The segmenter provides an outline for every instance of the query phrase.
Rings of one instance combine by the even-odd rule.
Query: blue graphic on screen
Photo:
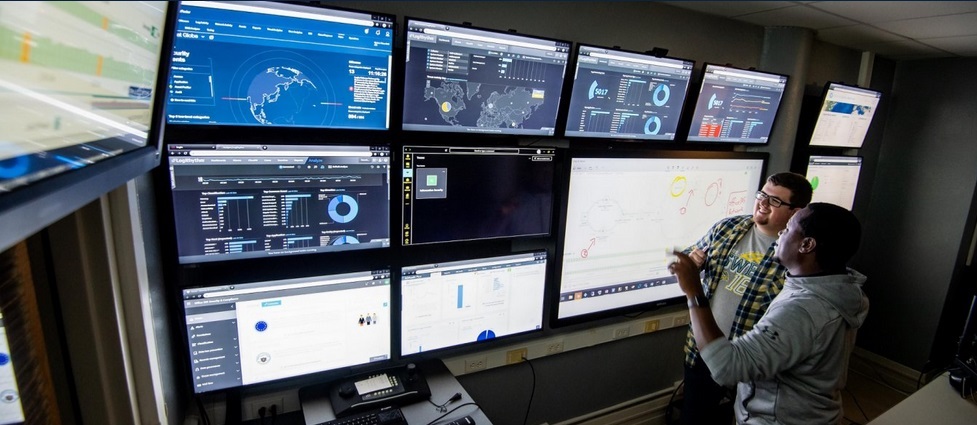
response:
[[[389,116],[388,77],[392,47],[392,23],[372,20],[369,14],[362,17],[363,25],[225,9],[221,6],[182,5],[174,47],[167,106],[167,121],[171,124],[318,127],[358,129],[387,129]],[[329,9],[315,8],[299,8],[306,13],[325,14]],[[299,6],[278,5],[273,7],[288,7],[286,14]]]
[[[688,136],[688,141],[712,142],[751,143],[759,144],[767,143],[786,85],[787,77],[778,75],[718,66],[707,64]]]
[[[566,128],[566,136],[654,140],[673,140],[687,93],[693,62],[593,47],[581,46],[578,53],[577,70],[572,90]]]

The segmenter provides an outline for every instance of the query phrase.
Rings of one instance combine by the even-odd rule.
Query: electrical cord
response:
[[[476,406],[477,409],[480,409],[480,407],[477,403],[473,402],[467,402],[457,406],[450,410],[449,410],[428,423],[427,425],[431,425],[459,409],[462,407],[471,405]]]
[[[849,394],[862,416],[866,421],[870,420],[862,407],[858,401],[857,398],[851,390],[847,386],[843,389]],[[846,418],[847,419],[854,424],[858,424],[850,419]]]
[[[530,360],[525,356],[521,357],[530,368],[532,372],[532,386],[531,395],[527,406],[525,415],[523,425],[527,425],[529,414],[531,410],[533,400],[535,395],[536,383],[537,378],[535,370]]]
[[[674,423],[672,417],[672,411],[674,404],[676,395],[679,391],[684,385],[684,379],[673,391],[671,395],[668,403],[666,407],[666,414],[665,421],[666,425],[671,425]]]
[[[445,402],[441,404],[435,404],[432,400],[428,399],[429,402],[437,408],[438,412],[443,413],[447,412],[447,405],[462,398],[462,394],[459,392],[457,392],[452,396]]]
[[[203,425],[210,425],[210,420],[203,403],[199,397],[194,397],[199,411],[200,412]]]

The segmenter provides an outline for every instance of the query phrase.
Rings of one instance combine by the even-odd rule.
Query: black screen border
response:
[[[572,142],[593,141],[608,141],[647,144],[657,143],[672,144],[679,141],[679,135],[683,129],[684,119],[687,114],[686,107],[691,97],[691,92],[694,87],[694,72],[690,74],[683,99],[676,112],[677,113],[675,133],[671,139],[625,138],[611,136],[605,137],[572,134],[566,131],[572,100],[574,84],[576,84],[576,75],[580,54],[580,50],[584,47],[614,51],[624,53],[640,55],[652,58],[683,61],[691,64],[693,72],[696,64],[696,60],[670,56],[657,56],[650,52],[642,52],[586,43],[576,43],[567,68],[566,85],[564,89],[565,105],[561,110],[558,121],[560,136],[568,139]]]
[[[810,133],[807,138],[807,146],[812,149],[861,149],[869,135],[873,123],[877,122],[876,115],[878,112],[879,105],[876,106],[871,119],[865,135],[857,146],[848,146],[828,144],[811,144],[813,136],[818,124],[821,120],[822,112],[827,101],[827,97],[833,86],[838,87],[877,93],[880,105],[886,95],[880,90],[867,88],[835,81],[827,81],[823,87],[819,102],[817,104],[818,108],[814,116],[813,124],[810,129]]]
[[[737,145],[754,146],[765,146],[771,143],[775,126],[779,120],[780,110],[784,103],[784,99],[787,94],[791,80],[789,75],[785,74],[748,68],[737,67],[727,64],[722,64],[711,62],[704,62],[698,85],[694,88],[696,91],[696,97],[694,102],[688,102],[689,107],[688,116],[686,123],[684,143],[706,146],[733,146]],[[704,78],[710,67],[719,67],[785,78],[785,86],[784,90],[781,94],[779,102],[776,106],[776,109],[773,120],[770,124],[770,132],[766,142],[750,142],[707,140],[691,140],[690,138],[697,114],[696,113],[696,107],[702,92],[702,87],[705,82]]]
[[[561,195],[562,201],[558,223],[565,224],[568,212],[569,188],[572,168],[569,164],[573,158],[617,158],[676,159],[760,159],[762,164],[760,173],[761,177],[758,189],[764,184],[770,159],[767,152],[714,151],[698,150],[667,150],[647,149],[617,150],[573,149],[567,157],[568,165],[564,167],[562,178],[564,183]],[[554,329],[591,322],[612,317],[652,311],[668,306],[684,303],[684,296],[670,298],[649,302],[624,306],[563,318],[559,317],[563,264],[562,260],[565,252],[566,225],[562,225],[557,231],[556,245],[551,268],[553,272],[547,301],[550,306],[549,326]]]
[[[564,109],[563,105],[567,102],[567,82],[572,58],[573,42],[568,40],[522,33],[511,29],[507,31],[483,27],[474,26],[467,22],[461,23],[451,22],[406,15],[403,20],[403,40],[399,47],[404,51],[400,58],[394,57],[399,79],[398,81],[400,90],[398,92],[400,104],[398,126],[399,130],[406,134],[431,135],[444,137],[462,135],[469,135],[477,138],[506,137],[520,137],[546,139],[554,139],[560,137]],[[560,99],[556,106],[556,114],[554,118],[554,130],[552,135],[533,133],[527,133],[506,131],[496,132],[486,132],[468,131],[466,126],[458,130],[452,130],[450,126],[443,130],[417,129],[404,129],[404,114],[407,108],[405,91],[407,87],[407,65],[406,61],[409,50],[408,38],[412,21],[451,26],[507,36],[516,36],[548,42],[565,43],[568,47],[568,55],[563,72],[563,79],[560,84]]]

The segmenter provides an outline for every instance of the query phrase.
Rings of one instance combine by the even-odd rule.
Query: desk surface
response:
[[[440,404],[445,402],[456,393],[462,393],[461,399],[446,406],[450,413],[446,415],[440,420],[433,422],[443,414],[427,400],[400,406],[402,412],[409,425],[443,424],[467,416],[471,416],[477,425],[491,425],[490,421],[476,405],[466,405],[450,412],[454,409],[466,403],[473,403],[474,401],[464,388],[445,366],[441,360],[434,360],[418,365],[418,369],[424,374],[432,394],[430,401]],[[301,401],[305,424],[315,424],[336,419],[327,393],[323,387],[320,391],[310,391]]]
[[[970,399],[964,399],[951,386],[948,379],[948,374],[944,373],[922,388],[914,393],[904,400],[869,423],[869,425],[932,424],[949,425],[970,425],[977,424],[977,403]]]

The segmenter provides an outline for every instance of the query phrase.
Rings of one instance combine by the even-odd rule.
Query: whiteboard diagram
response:
[[[697,240],[719,219],[729,216],[752,213],[754,195],[760,184],[763,162],[759,159],[598,158],[574,158],[571,173],[564,242],[561,293],[587,290],[669,276],[666,262],[673,246],[689,246]]]

